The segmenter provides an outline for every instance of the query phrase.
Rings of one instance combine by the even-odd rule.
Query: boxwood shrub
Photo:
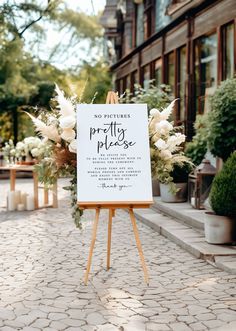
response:
[[[213,181],[209,197],[210,204],[214,212],[218,215],[233,217],[236,221],[236,152],[234,152],[228,159],[224,165],[222,169],[215,177]]]

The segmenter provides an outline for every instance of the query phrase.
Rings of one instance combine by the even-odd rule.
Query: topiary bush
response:
[[[221,158],[225,161],[229,157],[232,152],[236,150],[236,78],[232,78],[222,82],[211,99],[211,110],[208,117],[208,137],[207,135],[208,145],[209,149],[213,155]]]
[[[228,159],[224,165],[222,169],[215,177],[213,181],[209,197],[210,204],[213,210],[217,215],[233,217],[236,221],[236,152],[234,152]]]
[[[193,138],[191,142],[186,143],[185,149],[185,153],[187,157],[189,157],[196,166],[200,164],[204,157],[207,151],[207,116],[206,114],[204,115],[197,115],[196,120],[194,124],[194,128],[196,133]]]

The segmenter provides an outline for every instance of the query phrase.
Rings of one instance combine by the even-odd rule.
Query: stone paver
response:
[[[130,221],[126,212],[118,211],[113,223],[111,265],[111,269],[106,272],[107,212],[103,211],[99,226],[88,287],[82,283],[87,260],[94,213],[88,210],[83,217],[84,226],[82,231],[76,229],[71,218],[67,191],[59,190],[59,209],[43,209],[32,212],[19,212],[7,213],[3,207],[8,187],[7,181],[1,180],[0,219],[0,330],[41,330],[52,331],[57,330],[98,331],[148,331],[167,330],[171,331],[206,330],[233,330],[236,324],[235,276],[217,269],[201,260],[197,259],[169,240],[142,224],[138,223],[139,230],[144,252],[150,275],[150,286],[145,285]],[[32,183],[28,180],[19,180],[21,190],[31,190]],[[60,187],[65,185],[65,180],[60,181]]]

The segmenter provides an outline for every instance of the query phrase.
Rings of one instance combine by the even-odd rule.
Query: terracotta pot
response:
[[[225,244],[229,243],[236,242],[236,220],[232,218],[224,216],[217,215],[211,212],[206,212],[204,221],[205,237],[206,241],[211,244]]]
[[[187,201],[187,183],[176,183],[176,187],[180,190],[175,194],[174,195],[171,191],[170,193],[170,186],[171,185],[167,184],[160,183],[160,189],[161,201],[171,203],[183,202]]]

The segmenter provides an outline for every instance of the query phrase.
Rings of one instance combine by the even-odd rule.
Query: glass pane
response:
[[[226,46],[225,53],[224,65],[225,71],[225,79],[230,78],[234,76],[234,26],[232,23],[225,28],[226,29],[225,38],[226,38],[225,43],[225,48]]]
[[[179,62],[180,67],[179,70],[179,95],[180,101],[179,99],[180,110],[179,119],[182,121],[184,121],[185,117],[185,93],[186,75],[187,68],[186,57],[186,47],[182,47],[180,50],[180,52],[179,57],[180,55]]]
[[[129,74],[126,78],[126,89],[129,89],[130,91],[130,78]]]
[[[156,4],[155,7],[156,11],[155,15],[156,19],[155,26],[155,30],[158,31],[168,24],[169,23],[171,19],[170,16],[166,15],[166,9],[169,4],[169,0],[156,0]]]
[[[174,93],[175,77],[175,71],[174,56],[174,52],[172,52],[167,55],[167,84],[170,85],[172,92],[173,93]]]
[[[197,112],[202,113],[208,112],[210,109],[210,98],[214,93],[216,88],[217,82],[217,37],[215,33],[211,35],[202,37],[196,42],[195,49],[195,89]]]
[[[140,45],[144,40],[144,20],[143,22],[144,16],[144,7],[143,3],[137,5],[137,9],[136,26],[136,46]]]
[[[158,86],[162,83],[162,61],[163,60],[159,59],[155,61],[155,85]]]
[[[143,85],[144,89],[148,89],[149,88],[150,78],[150,66],[148,65],[144,67],[143,70]]]
[[[134,84],[138,84],[139,83],[138,78],[138,72],[136,71],[132,73],[132,80]]]

